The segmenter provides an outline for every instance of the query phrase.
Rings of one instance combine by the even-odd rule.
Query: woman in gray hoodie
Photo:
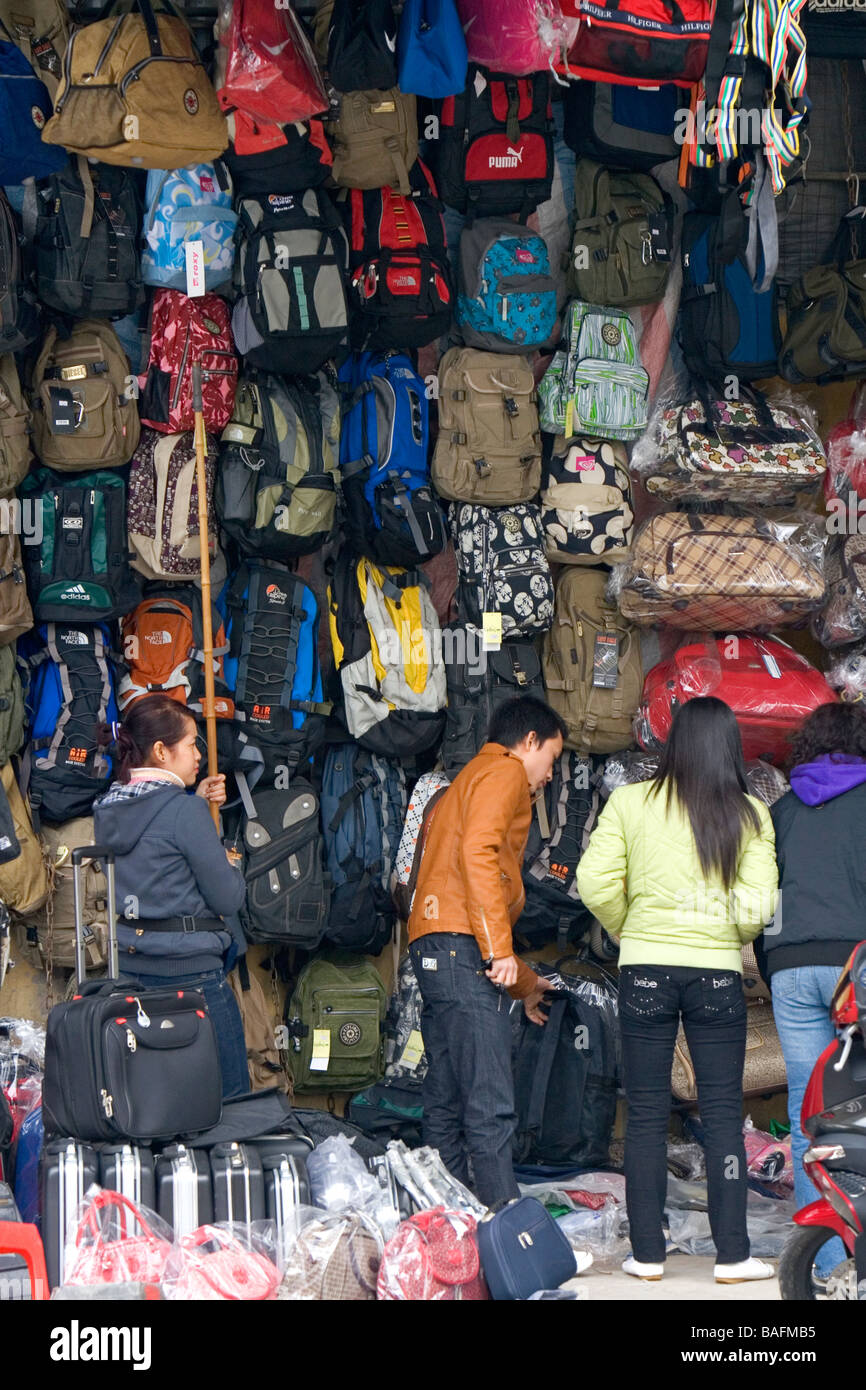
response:
[[[245,883],[219,839],[207,802],[223,803],[226,795],[223,775],[200,780],[193,796],[186,790],[196,784],[201,758],[196,721],[183,705],[163,694],[144,697],[130,708],[117,734],[118,777],[94,806],[95,841],[115,854],[120,973],[146,988],[173,985],[202,990],[219,1044],[224,1099],[249,1091],[245,1043],[241,1015],[225,973],[237,953],[233,933],[225,919],[238,912],[245,898]]]

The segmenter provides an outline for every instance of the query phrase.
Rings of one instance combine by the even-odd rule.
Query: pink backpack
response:
[[[552,0],[458,0],[458,9],[466,38],[469,60],[482,65],[498,73],[521,75],[547,69],[558,53],[566,32],[559,4]]]
[[[203,410],[206,430],[220,432],[232,416],[238,369],[231,329],[229,311],[224,300],[211,292],[193,299],[173,289],[158,289],[154,294],[151,315],[151,341],[147,372],[140,379],[141,394],[139,408],[142,423],[164,433],[193,430],[192,371],[194,361],[201,362],[203,383]]]

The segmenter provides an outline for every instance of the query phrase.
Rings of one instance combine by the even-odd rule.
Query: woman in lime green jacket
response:
[[[742,1129],[742,1079],[746,1036],[741,947],[755,938],[775,911],[778,883],[773,826],[767,807],[748,794],[739,729],[729,707],[715,698],[697,698],[677,710],[655,779],[613,791],[577,869],[577,887],[585,905],[620,943],[620,1022],[628,1113],[625,1166],[632,1253],[622,1268],[647,1280],[662,1278],[665,1252],[663,1217],[666,1194],[666,1142],[670,1113],[670,1078],[676,1034],[682,1021],[695,1070],[701,1119],[705,1131],[709,1216],[717,1257],[715,1279],[724,1283],[772,1276],[772,1266],[750,1258],[746,1218],[747,1181]]]

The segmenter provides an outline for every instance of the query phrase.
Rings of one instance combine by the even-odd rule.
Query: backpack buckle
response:
[[[509,417],[514,418],[519,414],[519,408],[516,401],[513,397],[505,397],[503,401],[504,408]]]
[[[481,457],[472,460],[475,469],[479,477],[486,477],[490,472],[490,467],[485,458]]]

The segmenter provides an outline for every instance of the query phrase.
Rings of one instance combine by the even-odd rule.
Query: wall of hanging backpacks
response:
[[[524,872],[528,906],[515,934],[520,951],[579,949],[613,969],[617,950],[581,905],[574,874],[603,800],[617,780],[649,775],[679,702],[717,693],[736,711],[748,758],[765,764],[765,800],[777,796],[789,733],[819,703],[866,694],[866,548],[858,522],[866,486],[866,209],[858,200],[866,166],[866,17],[861,9],[812,15],[804,37],[800,0],[745,0],[746,24],[704,0],[684,0],[660,26],[653,1],[320,0],[283,6],[244,0],[216,9],[137,0],[130,9],[42,0],[0,6],[0,807],[20,849],[0,861],[0,889],[28,948],[63,993],[74,965],[70,852],[92,839],[92,803],[112,782],[114,752],[95,733],[151,691],[169,690],[203,723],[201,552],[192,411],[192,366],[201,366],[220,768],[229,778],[222,838],[241,853],[247,888],[243,930],[272,966],[289,1043],[272,1070],[298,1090],[360,1095],[351,1114],[394,1138],[417,1133],[424,1060],[409,962],[395,970],[391,1003],[379,976],[397,962],[424,833],[444,789],[482,746],[493,710],[515,693],[546,697],[569,729],[553,781],[535,807]],[[307,1182],[302,1150],[206,1155],[205,1214],[234,1162],[271,1211],[285,1182]],[[141,1199],[170,1221],[179,1191],[197,1192],[197,1159],[178,1134]],[[92,867],[86,893],[87,969],[99,975],[106,962],[105,880]],[[312,1048],[338,1004],[362,1041]],[[104,1158],[52,1150],[49,1182],[70,1162],[79,1174]],[[398,1263],[378,1296],[402,1297]],[[363,1228],[339,1236],[363,1246]]]

